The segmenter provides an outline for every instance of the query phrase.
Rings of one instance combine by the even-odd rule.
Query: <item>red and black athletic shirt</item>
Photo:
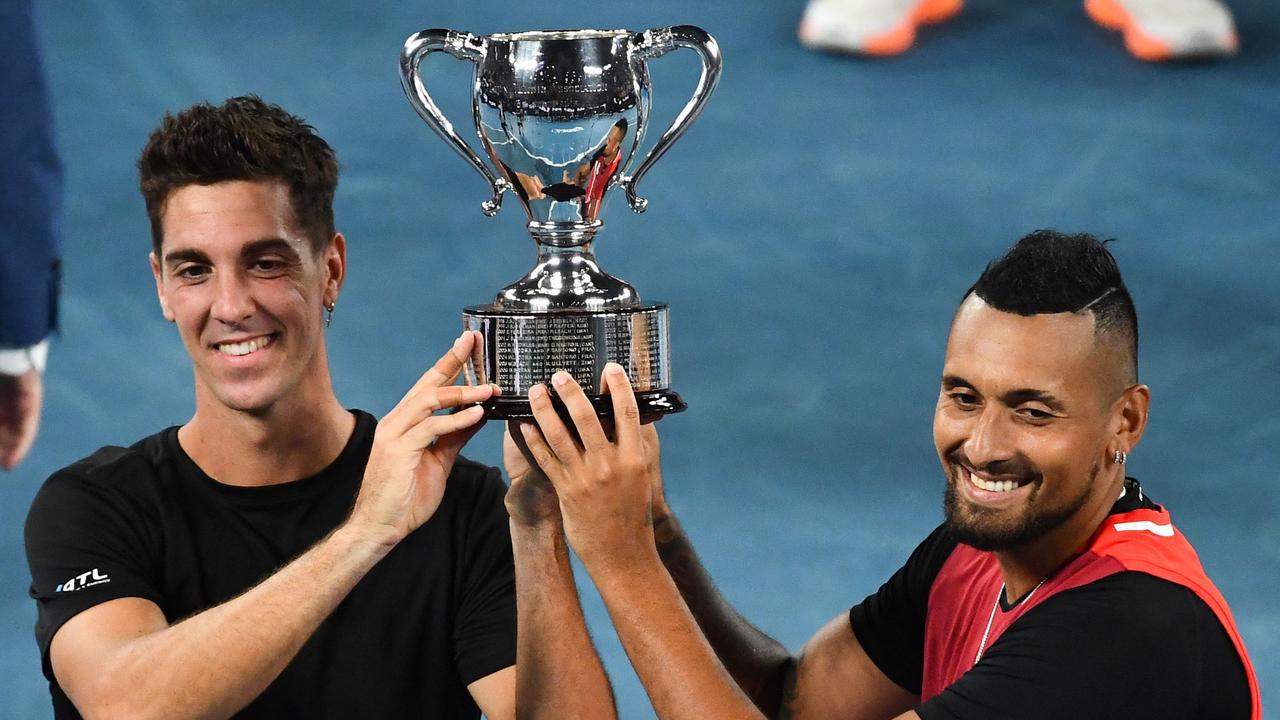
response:
[[[879,590],[849,611],[852,628],[865,651],[887,677],[923,700],[917,712],[925,720],[1015,718],[1180,718],[1261,719],[1257,681],[1225,601],[1205,575],[1193,549],[1172,524],[1167,511],[1144,497],[1138,483],[1130,478],[1126,491],[1085,551],[1045,581],[1039,589],[1013,606],[1007,605],[995,556],[958,543],[943,526],[935,530]],[[974,664],[985,633],[987,637],[981,660]]]

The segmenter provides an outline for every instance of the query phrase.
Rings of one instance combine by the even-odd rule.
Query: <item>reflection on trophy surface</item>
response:
[[[536,265],[520,279],[499,291],[493,303],[465,308],[464,327],[482,332],[483,340],[467,370],[468,383],[498,383],[503,394],[485,405],[488,417],[528,417],[527,390],[563,368],[584,386],[599,412],[607,415],[611,405],[598,386],[604,364],[615,361],[628,370],[642,413],[679,412],[686,404],[671,388],[668,307],[662,303],[643,303],[633,286],[599,269],[592,242],[603,224],[599,217],[607,189],[621,184],[633,211],[643,212],[647,202],[636,194],[636,183],[698,116],[718,82],[721,64],[717,44],[706,32],[688,25],[635,33],[622,30],[543,31],[479,36],[447,30],[425,30],[409,37],[401,57],[401,78],[406,94],[419,115],[489,182],[493,196],[481,205],[486,215],[495,215],[507,190],[517,195],[528,216],[527,228],[537,245]],[[650,86],[646,61],[680,47],[694,48],[702,59],[702,74],[692,97],[630,176],[626,173],[645,133],[650,109]],[[472,106],[478,136],[496,174],[455,131],[428,94],[418,68],[423,57],[438,50],[477,63]]]

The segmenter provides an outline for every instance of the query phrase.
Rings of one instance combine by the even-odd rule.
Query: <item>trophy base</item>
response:
[[[550,377],[560,369],[569,372],[581,386],[601,416],[612,415],[612,402],[599,383],[606,363],[621,364],[630,379],[642,415],[677,413],[688,406],[670,387],[670,356],[668,344],[668,307],[664,304],[648,304],[636,307],[601,310],[574,309],[545,312],[512,309],[489,305],[468,307],[463,312],[464,328],[482,334],[466,369],[467,384],[497,383],[503,394],[483,405],[489,418],[531,418],[527,395],[529,388],[536,384],[550,385]]]
[[[677,392],[669,390],[636,392],[636,400],[641,417],[678,413],[687,409],[687,405]],[[488,419],[531,419],[533,415],[528,399],[524,397],[499,397],[481,404]],[[587,395],[599,417],[613,417],[613,408],[611,397],[606,395]],[[565,422],[567,426],[572,427],[572,422],[567,409],[559,398],[552,394],[552,402],[557,412]]]

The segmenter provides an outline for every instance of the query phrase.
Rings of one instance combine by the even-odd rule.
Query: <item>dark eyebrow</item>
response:
[[[1051,393],[1031,388],[1024,388],[1010,391],[1000,396],[1000,402],[1009,407],[1015,407],[1027,402],[1039,402],[1056,411],[1060,411],[1064,408],[1062,402]],[[953,375],[947,375],[942,377],[942,387],[947,390],[958,388],[976,389],[974,385],[964,378]]]
[[[289,242],[282,238],[267,238],[251,242],[244,247],[241,253],[242,257],[250,257],[267,252],[279,252],[295,259],[298,257],[298,253]],[[210,264],[210,258],[201,251],[193,249],[178,249],[164,254],[163,263],[167,266],[186,261]]]
[[[208,256],[198,250],[190,249],[180,249],[166,253],[163,257],[163,265],[170,266],[179,262],[189,261],[203,263],[207,264],[209,261]]]
[[[258,255],[267,252],[277,252],[287,255],[291,258],[297,258],[298,254],[292,245],[286,240],[282,238],[267,238],[248,243],[241,251],[242,257],[249,257]]]
[[[1010,407],[1015,407],[1027,402],[1039,402],[1056,411],[1061,411],[1063,406],[1060,400],[1050,393],[1034,389],[1027,388],[1014,390],[1001,395],[1001,402]]]

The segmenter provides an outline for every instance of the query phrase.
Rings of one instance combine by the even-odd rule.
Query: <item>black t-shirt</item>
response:
[[[1250,693],[1244,669],[1233,643],[1211,609],[1188,588],[1140,572],[1126,571],[1052,596],[1020,618],[987,649],[980,662],[949,687],[916,710],[923,720],[1053,719],[1110,718],[1173,720],[1179,718],[1243,719],[1250,717]],[[944,526],[937,528],[881,588],[849,611],[853,631],[870,658],[889,679],[915,695],[921,693],[926,616],[930,587],[957,543]],[[1156,505],[1143,496],[1134,480],[1111,512],[1120,513]],[[1001,599],[1001,612],[1014,609]]]
[[[140,597],[158,604],[171,624],[235,597],[314,545],[347,518],[361,483],[376,424],[374,417],[356,410],[356,430],[338,458],[316,476],[276,485],[245,488],[220,484],[203,473],[179,446],[176,428],[169,428],[128,448],[108,447],[50,477],[36,496],[26,524],[26,547],[33,580],[30,592],[38,607],[36,633],[57,719],[80,717],[58,684],[50,666],[49,646],[61,624],[89,607],[117,598]],[[465,685],[515,663],[515,602],[512,552],[501,475],[494,469],[458,458],[437,512],[378,563],[320,626],[278,678],[236,717],[250,718],[305,718],[398,717],[479,718],[479,712]]]

